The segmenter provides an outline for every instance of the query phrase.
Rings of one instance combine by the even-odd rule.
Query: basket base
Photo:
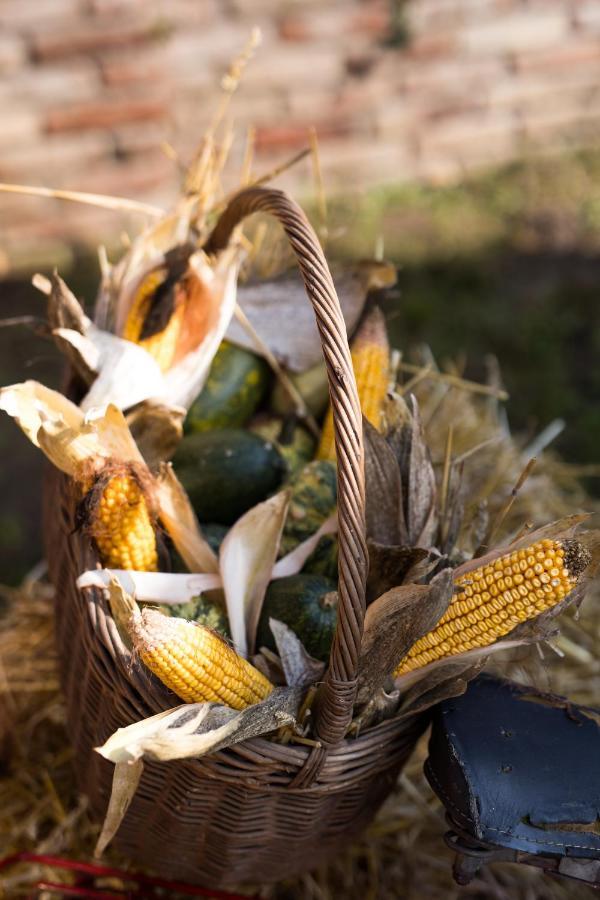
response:
[[[304,788],[289,787],[311,753],[309,748],[255,739],[201,759],[146,764],[138,789],[113,843],[134,867],[146,868],[163,877],[214,887],[275,882],[315,868],[334,854],[369,823],[395,784],[396,778],[429,720],[422,716],[404,722],[389,720],[336,747],[329,754],[315,784]],[[84,597],[76,588],[76,576],[97,564],[88,540],[75,529],[73,500],[67,479],[52,473],[46,497],[46,538],[50,577],[56,588],[56,629],[69,732],[74,747],[79,787],[89,797],[91,814],[100,822],[106,814],[114,767],[92,749],[104,743],[116,729],[179,704],[179,700],[130,657],[119,636],[102,590],[87,590]]]

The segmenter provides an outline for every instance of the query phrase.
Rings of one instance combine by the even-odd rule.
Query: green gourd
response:
[[[337,619],[337,605],[336,582],[318,575],[300,574],[271,581],[269,585],[264,600],[257,632],[256,648],[263,646],[276,651],[276,645],[269,624],[269,619],[273,618],[283,622],[297,635],[310,655],[323,661],[328,659]]]
[[[188,435],[182,440],[173,459],[174,468],[188,494],[199,521],[209,522],[221,525],[231,525],[250,508],[264,500],[278,489],[286,473],[285,461],[273,443],[249,432],[237,429],[224,429],[216,431],[204,432]]]
[[[185,430],[189,433],[205,432],[216,429],[242,427],[260,406],[271,380],[269,365],[260,357],[227,341],[223,341],[214,357],[208,377],[203,389],[192,405],[185,420]]]

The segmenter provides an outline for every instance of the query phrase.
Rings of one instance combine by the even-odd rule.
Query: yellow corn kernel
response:
[[[352,361],[361,409],[364,415],[374,427],[379,428],[380,424],[382,407],[388,387],[389,375],[389,346],[384,317],[379,308],[374,308],[365,319],[354,339],[351,351]],[[326,415],[317,455],[318,459],[335,460],[335,449],[333,415],[330,407]]]
[[[434,629],[415,642],[394,673],[399,676],[437,660],[478,647],[488,646],[507,634],[519,623],[529,620],[560,603],[574,588],[581,573],[590,561],[589,551],[576,541],[557,541],[545,539],[522,551],[516,551],[461,576],[454,581],[455,594],[447,610]],[[541,557],[543,573],[538,578],[533,570],[523,571],[520,564],[523,559],[527,561],[530,556],[536,559]],[[499,587],[495,594],[487,591],[489,577]]]
[[[151,310],[156,291],[164,281],[167,276],[167,270],[162,267],[150,272],[142,281],[135,295],[122,335],[126,339],[138,344],[146,350],[156,361],[163,372],[169,369],[173,361],[181,331],[185,309],[182,302],[176,303],[166,326],[163,330],[146,338],[140,339],[146,319]]]
[[[166,616],[156,610],[146,608],[131,620],[130,628],[134,647],[142,661],[165,685],[186,702],[216,702],[238,709],[242,709],[268,698],[274,687],[263,674],[235,652],[217,633],[208,628],[183,619]]]
[[[106,567],[144,571],[156,571],[158,562],[156,538],[146,500],[142,488],[131,474],[116,474],[108,479],[99,496],[97,507],[93,510],[90,532],[96,543],[103,563]]]

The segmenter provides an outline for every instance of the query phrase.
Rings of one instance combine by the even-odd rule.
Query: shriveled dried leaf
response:
[[[273,684],[283,686],[286,684],[285,675],[280,657],[277,654],[266,647],[261,647],[260,652],[251,657],[250,660],[254,666],[260,670],[269,680]]]
[[[471,666],[484,666],[489,656],[523,646],[532,642],[526,638],[517,640],[504,639],[485,647],[477,648],[452,656],[439,659],[422,667],[395,678],[394,683],[404,696],[417,698],[446,679],[450,675],[466,670]],[[415,687],[414,694],[411,690]]]
[[[444,570],[428,585],[406,585],[394,588],[373,602],[367,609],[359,667],[357,700],[358,704],[364,704],[377,692],[414,643],[434,627],[446,610],[452,595],[452,574],[450,570]]]
[[[232,638],[237,652],[244,656],[253,652],[257,627],[265,592],[275,563],[290,498],[289,491],[283,491],[257,505],[242,516],[229,531],[220,548],[220,568]]]
[[[414,567],[428,557],[428,553],[426,549],[396,545],[385,545],[369,539],[367,543],[369,558],[369,567],[367,583],[367,603],[370,603],[394,587],[400,586],[410,571],[414,571]],[[410,581],[418,580],[414,578]]]
[[[380,544],[393,545],[407,543],[407,533],[402,504],[402,486],[399,466],[392,450],[383,436],[363,416],[363,425],[365,464],[366,509],[367,536]]]
[[[466,497],[466,485],[462,477],[463,467],[459,466],[451,468],[448,491],[443,520],[440,526],[441,538],[440,549],[443,554],[450,554],[454,547],[463,523]]]
[[[402,699],[400,719],[422,713],[444,700],[460,695],[465,691],[469,681],[476,677],[483,668],[487,660],[487,655],[481,654],[473,660],[466,659],[466,653],[462,658],[457,657],[447,660],[445,665],[430,671],[427,676],[418,682],[410,689],[403,693]]]
[[[219,563],[216,555],[204,537],[194,511],[184,489],[170,464],[162,464],[157,482],[156,493],[160,519],[171,537],[176,548],[190,572],[219,573]]]
[[[175,408],[155,401],[144,401],[127,414],[127,421],[134,439],[147,465],[152,469],[156,469],[160,463],[171,459],[183,435],[183,423],[186,413],[185,409],[179,407]]]
[[[396,689],[390,690],[389,692],[382,688],[374,694],[353,720],[349,730],[349,734],[357,736],[367,728],[373,727],[381,721],[391,717],[397,710],[400,700],[400,692]]]
[[[90,320],[85,314],[79,302],[61,277],[55,271],[49,277],[50,292],[48,296],[47,309],[47,321],[51,330],[64,328],[71,329],[84,334]],[[41,289],[41,282],[36,275],[33,282],[35,286]]]
[[[194,703],[181,705],[118,730],[100,747],[94,749],[103,757],[115,763],[132,761],[144,758],[161,761],[197,757],[212,753],[253,737],[269,733],[285,725],[294,725],[304,688],[275,688],[264,701],[240,711],[215,703]]]
[[[291,687],[304,687],[314,683],[322,678],[325,668],[324,663],[311,657],[296,634],[284,623],[273,618],[269,618],[269,625],[274,637],[283,668],[287,685]]]
[[[384,432],[385,439],[392,450],[400,468],[402,484],[404,488],[403,503],[405,515],[407,510],[407,495],[406,490],[410,475],[410,456],[412,433],[412,414],[404,398],[397,394],[388,392],[383,408]]]
[[[121,412],[111,405],[102,414],[90,414],[86,419],[80,409],[61,394],[50,390],[36,382],[30,381],[0,390],[0,407],[12,416],[32,442],[41,449],[55,466],[75,478],[79,477],[82,465],[90,462],[100,464],[104,459],[112,458],[121,462],[144,463]]]
[[[90,384],[96,376],[96,369],[79,350],[73,346],[72,341],[61,336],[63,329],[83,336],[90,322],[76,298],[61,278],[54,272],[48,279],[44,276],[38,274],[33,277],[32,282],[37,289],[48,296],[47,311],[47,321],[50,332],[59,348],[69,361],[72,367],[86,384]],[[88,353],[95,350],[92,346],[88,348]]]

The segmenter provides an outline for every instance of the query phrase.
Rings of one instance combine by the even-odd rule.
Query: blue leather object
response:
[[[446,701],[435,710],[426,769],[428,780],[446,808],[450,819],[461,832],[485,844],[538,855],[600,860],[600,711],[578,706],[563,698],[541,693],[529,687],[483,675],[473,681],[463,696]]]

